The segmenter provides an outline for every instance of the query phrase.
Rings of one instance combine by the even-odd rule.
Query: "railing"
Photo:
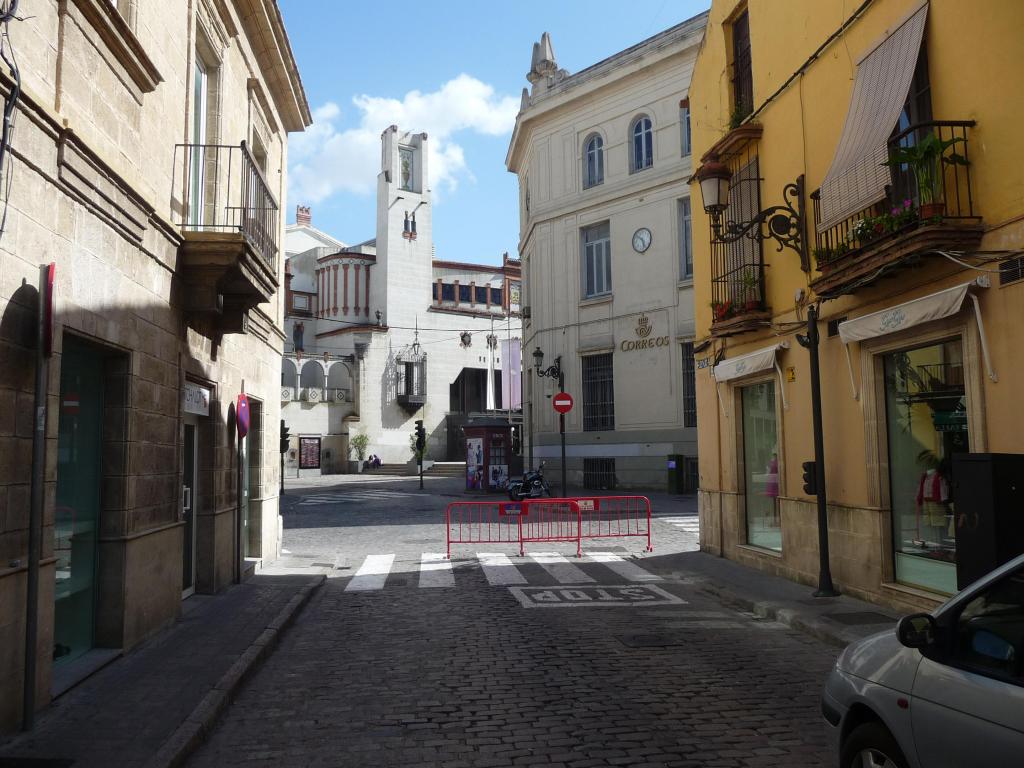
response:
[[[887,186],[885,198],[815,234],[815,255],[818,266],[826,265],[926,224],[941,220],[965,221],[979,219],[974,209],[968,150],[968,129],[975,125],[975,121],[933,121],[913,125],[892,137],[889,142],[889,157],[894,158],[898,152],[920,145],[930,134],[942,145],[941,160],[937,160],[931,170],[932,184],[922,192],[921,185],[928,181],[928,168],[917,172],[907,163],[890,166],[891,184]],[[821,221],[820,189],[811,194],[815,222]],[[929,210],[929,203],[935,203],[935,210]]]
[[[266,265],[276,274],[278,253],[278,205],[259,167],[243,141],[239,146],[182,144],[175,147],[183,152],[184,168],[181,225],[186,232],[238,232],[243,235]]]
[[[336,403],[351,403],[351,389],[334,387],[295,387],[282,384],[281,391],[281,402],[300,401],[315,403],[323,402]]]

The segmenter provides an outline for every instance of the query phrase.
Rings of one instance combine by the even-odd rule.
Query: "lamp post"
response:
[[[547,377],[557,379],[560,393],[564,391],[564,374],[561,368],[561,356],[556,357],[554,363],[546,369],[543,366],[544,353],[538,346],[533,353],[537,375],[541,378]],[[565,413],[559,413],[559,421],[561,452],[561,495],[565,497],[567,490],[566,455],[565,440]]]

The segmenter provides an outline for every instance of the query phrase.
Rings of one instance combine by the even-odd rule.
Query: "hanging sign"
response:
[[[250,414],[249,403],[247,395],[243,393],[238,395],[236,406],[236,424],[239,437],[243,438],[247,435],[250,425]]]
[[[210,390],[191,382],[186,381],[184,386],[183,395],[183,409],[185,413],[208,416],[209,414]]]

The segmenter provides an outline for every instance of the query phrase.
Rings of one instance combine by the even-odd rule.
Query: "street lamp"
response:
[[[554,363],[546,369],[543,366],[544,352],[537,346],[532,354],[535,362],[535,369],[538,377],[542,378],[546,377],[558,380],[559,393],[564,392],[564,374],[561,368],[561,356],[556,357]],[[566,453],[565,442],[565,413],[559,413],[559,419],[561,450],[561,495],[565,498],[567,491]]]

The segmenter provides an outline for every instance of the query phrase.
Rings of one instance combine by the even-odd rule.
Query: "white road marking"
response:
[[[696,516],[688,516],[686,517],[658,517],[654,519],[664,522],[676,524],[677,523],[699,522],[699,518]]]
[[[524,608],[630,607],[669,605],[686,605],[687,601],[654,585],[630,585],[596,586],[583,585],[575,588],[557,587],[509,587],[510,592]]]
[[[500,553],[477,553],[477,557],[483,569],[485,575],[489,583],[494,586],[501,586],[521,584],[526,584],[527,581],[513,564],[507,555]]]
[[[631,582],[640,582],[661,581],[661,577],[646,570],[614,553],[606,552],[584,552],[586,556],[595,562],[602,563],[623,578]]]
[[[574,584],[595,583],[594,579],[572,564],[560,554],[552,552],[531,554],[532,559],[541,566],[560,584]]]
[[[420,588],[441,588],[454,587],[455,584],[451,561],[445,558],[443,553],[423,553],[421,557],[419,585]]]
[[[394,553],[384,555],[368,555],[355,575],[346,587],[345,591],[375,591],[383,588],[395,557]]]

